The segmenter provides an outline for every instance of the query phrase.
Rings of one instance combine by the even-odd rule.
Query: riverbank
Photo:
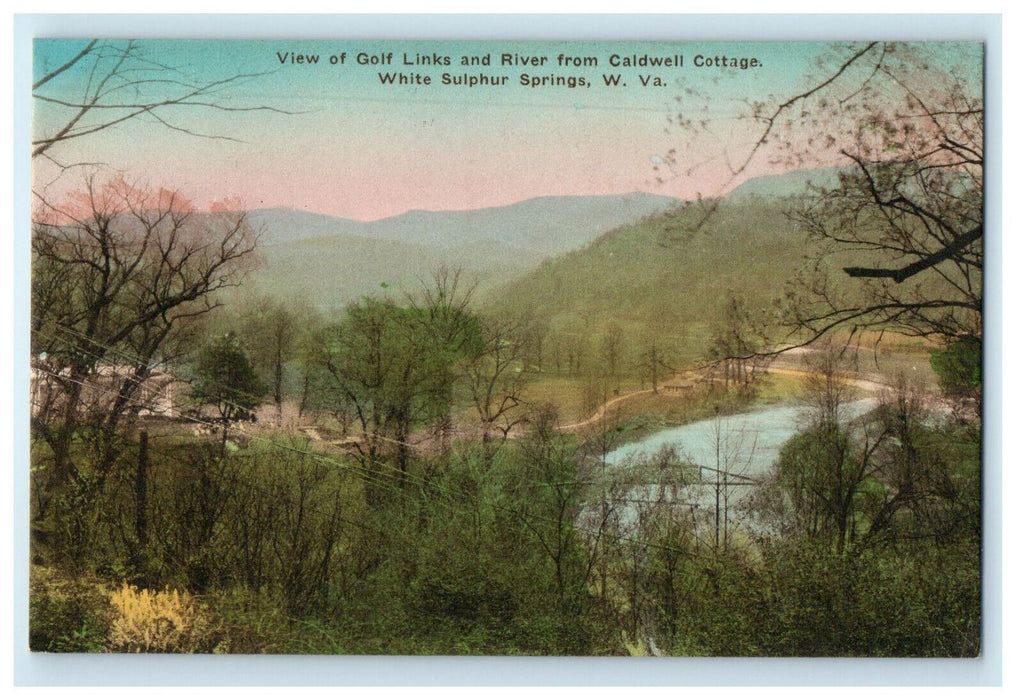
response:
[[[696,396],[679,396],[661,392],[656,394],[649,390],[641,394],[637,393],[616,403],[613,410],[603,412],[601,421],[588,420],[575,424],[587,428],[571,430],[583,439],[591,438],[596,434],[613,434],[615,443],[620,444],[639,441],[662,430],[683,426],[719,416],[728,416],[765,408],[800,404],[805,377],[786,373],[769,373],[759,379],[752,395],[731,391],[715,390]]]

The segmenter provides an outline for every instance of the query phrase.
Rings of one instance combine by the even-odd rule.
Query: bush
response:
[[[953,396],[969,396],[980,387],[982,380],[982,364],[983,356],[981,339],[975,337],[967,336],[931,353],[930,364],[937,376],[940,387],[946,393]]]
[[[51,570],[33,566],[30,577],[29,646],[32,651],[51,652],[107,652],[107,632],[110,623],[105,596],[98,584],[57,578]]]
[[[162,592],[154,592],[126,584],[111,595],[110,602],[115,611],[110,630],[110,642],[115,650],[130,652],[166,652],[187,653],[219,651],[223,649],[218,638],[218,629],[206,608],[191,595],[168,589]]]

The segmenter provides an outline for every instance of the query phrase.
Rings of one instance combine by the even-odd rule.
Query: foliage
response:
[[[181,593],[176,590],[152,591],[125,584],[111,595],[110,603],[114,610],[110,631],[110,641],[114,650],[138,653],[143,652],[160,652],[191,653],[212,651],[215,647],[216,627],[204,606],[188,593]]]
[[[77,607],[58,602],[55,592],[33,587],[33,637],[41,647],[56,649],[115,647],[258,653],[487,654],[623,654],[628,648],[650,654],[721,655],[972,655],[979,637],[979,461],[970,433],[914,421],[905,451],[894,438],[877,449],[877,468],[854,501],[856,536],[840,555],[835,538],[808,536],[795,527],[749,531],[737,505],[726,546],[713,548],[713,523],[690,510],[687,487],[697,477],[676,454],[661,454],[620,474],[599,468],[599,445],[582,446],[551,429],[552,418],[533,415],[533,435],[490,451],[478,442],[456,442],[450,452],[410,457],[403,489],[397,479],[375,478],[376,487],[403,496],[369,502],[358,458],[313,455],[301,441],[249,448],[223,458],[210,446],[182,444],[173,453],[157,452],[149,502],[152,530],[145,586],[119,588],[125,609],[134,604],[130,634],[111,631],[108,597],[97,584],[81,584]],[[96,529],[83,546],[110,552],[89,558],[130,560],[115,519],[132,520],[131,502],[105,501],[110,529]],[[895,405],[874,418],[893,432],[903,413]],[[173,609],[157,627],[145,627],[163,605]],[[928,460],[943,453],[952,465],[945,473]],[[109,579],[124,577],[126,569],[113,565],[101,571]],[[915,473],[913,499],[898,478]],[[180,605],[161,597],[168,586],[180,592]],[[778,518],[804,517],[786,507]],[[832,517],[823,501],[820,518]],[[910,446],[919,457],[906,461]]]
[[[233,421],[249,419],[265,391],[265,387],[256,374],[246,353],[234,337],[225,337],[205,345],[199,352],[195,368],[195,379],[192,384],[192,398],[199,405],[213,404],[221,419],[225,424]]]
[[[267,387],[274,403],[276,424],[280,426],[283,422],[283,408],[286,391],[292,388],[288,370],[290,363],[299,358],[304,348],[309,345],[311,332],[316,325],[315,315],[310,304],[303,298],[285,300],[268,297],[261,297],[254,300],[238,300],[242,307],[234,319],[238,338],[248,355],[263,385]]]
[[[73,580],[61,576],[54,570],[33,566],[30,571],[29,616],[29,647],[32,651],[53,652],[101,652],[107,650],[107,632],[110,622],[105,595],[94,582]]]
[[[624,332],[623,356],[633,357],[650,350],[648,335],[654,331],[662,346],[663,362],[675,367],[705,359],[721,311],[707,299],[722,299],[729,290],[739,299],[760,300],[763,305],[784,295],[787,280],[795,275],[808,248],[796,222],[789,217],[789,205],[783,202],[734,200],[725,197],[699,234],[685,234],[675,245],[665,246],[665,236],[692,229],[706,217],[705,206],[695,204],[610,231],[584,248],[548,261],[532,272],[488,295],[485,308],[494,314],[517,318],[530,313],[548,324],[542,367],[545,372],[600,374],[609,364],[599,361],[604,338],[614,323]]]
[[[981,387],[982,373],[982,344],[980,339],[968,336],[951,342],[945,347],[931,351],[930,363],[937,376],[942,390],[947,394],[960,397],[972,395]]]
[[[588,435],[561,432],[556,410],[526,401],[519,381],[531,351],[522,324],[484,319],[466,308],[443,279],[419,300],[363,301],[314,334],[307,371],[320,382],[320,405],[350,423],[344,440],[308,439],[263,428],[230,453],[172,423],[152,437],[148,457],[124,434],[123,463],[92,498],[66,503],[62,524],[80,551],[75,560],[56,555],[63,547],[41,535],[32,550],[40,561],[61,563],[61,574],[105,580],[74,607],[34,590],[35,640],[51,649],[102,648],[249,653],[439,654],[971,655],[979,641],[980,461],[974,425],[945,423],[926,413],[916,394],[903,386],[855,424],[842,419],[849,388],[828,352],[804,399],[809,411],[801,433],[783,448],[775,479],[759,488],[752,507],[721,486],[725,536],[712,508],[701,508],[702,474],[671,449],[641,463],[611,465],[606,458],[628,426],[609,413]],[[733,394],[679,406],[651,392],[644,403],[660,417],[670,405],[690,418],[747,406],[750,400]],[[454,412],[484,426],[484,433],[451,430]],[[96,590],[126,580],[115,595],[119,613]],[[149,538],[134,537],[140,512],[148,524]],[[242,351],[236,340],[224,339],[225,349]]]
[[[358,430],[356,446],[368,477],[388,467],[380,460],[392,458],[399,476],[407,472],[411,449],[410,440],[414,428],[434,424],[444,441],[448,433],[458,362],[479,352],[483,342],[480,320],[466,311],[468,296],[459,295],[457,278],[437,277],[435,287],[427,288],[422,302],[401,306],[391,301],[366,300],[348,308],[339,322],[321,329],[311,360],[320,378],[315,383],[321,393],[318,402],[337,416],[346,432],[350,425]]]

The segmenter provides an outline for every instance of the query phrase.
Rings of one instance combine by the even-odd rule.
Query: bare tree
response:
[[[200,213],[176,192],[138,187],[119,179],[102,183],[90,178],[84,189],[58,205],[40,197],[33,227],[32,349],[34,374],[41,397],[33,411],[32,427],[52,451],[52,465],[48,466],[50,493],[71,481],[99,489],[119,450],[116,438],[124,420],[134,418],[142,407],[137,399],[157,366],[183,349],[194,323],[218,305],[215,292],[240,282],[257,241],[242,212]],[[71,446],[78,433],[88,427],[100,453],[84,468]]]
[[[794,344],[804,344],[838,330],[888,329],[947,340],[981,336],[984,139],[983,62],[980,44],[916,44],[873,42],[833,46],[821,58],[815,75],[799,93],[749,105],[745,117],[750,121],[750,145],[743,156],[728,158],[732,184],[765,159],[785,168],[839,166],[837,186],[812,188],[796,214],[820,249],[805,276],[795,282],[787,300],[788,324],[795,332]],[[680,117],[679,125],[692,135],[702,125]],[[711,205],[701,223],[713,217],[715,207]]]
[[[242,112],[262,111],[285,113],[269,106],[231,105],[223,99],[225,91],[263,74],[238,74],[211,80],[198,78],[183,69],[162,63],[148,54],[143,44],[136,41],[93,40],[81,41],[81,48],[58,65],[48,65],[46,49],[53,46],[56,40],[37,40],[35,49],[41,69],[32,85],[32,97],[37,112],[32,143],[32,158],[45,157],[56,162],[52,153],[58,146],[88,137],[133,120],[148,119],[162,128],[204,138],[235,140],[231,136],[200,131],[185,115],[197,111]]]
[[[515,427],[524,422],[525,416],[519,408],[522,399],[524,354],[519,326],[510,322],[492,321],[484,324],[482,341],[462,364],[463,375],[481,424],[485,456],[489,463],[493,453],[489,447],[495,436],[504,442]]]

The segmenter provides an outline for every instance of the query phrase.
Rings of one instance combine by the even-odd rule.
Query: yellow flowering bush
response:
[[[205,607],[191,595],[174,590],[152,591],[125,584],[113,593],[110,601],[115,611],[110,631],[110,640],[113,648],[120,651],[135,652],[160,652],[191,653],[211,650],[216,629]]]

